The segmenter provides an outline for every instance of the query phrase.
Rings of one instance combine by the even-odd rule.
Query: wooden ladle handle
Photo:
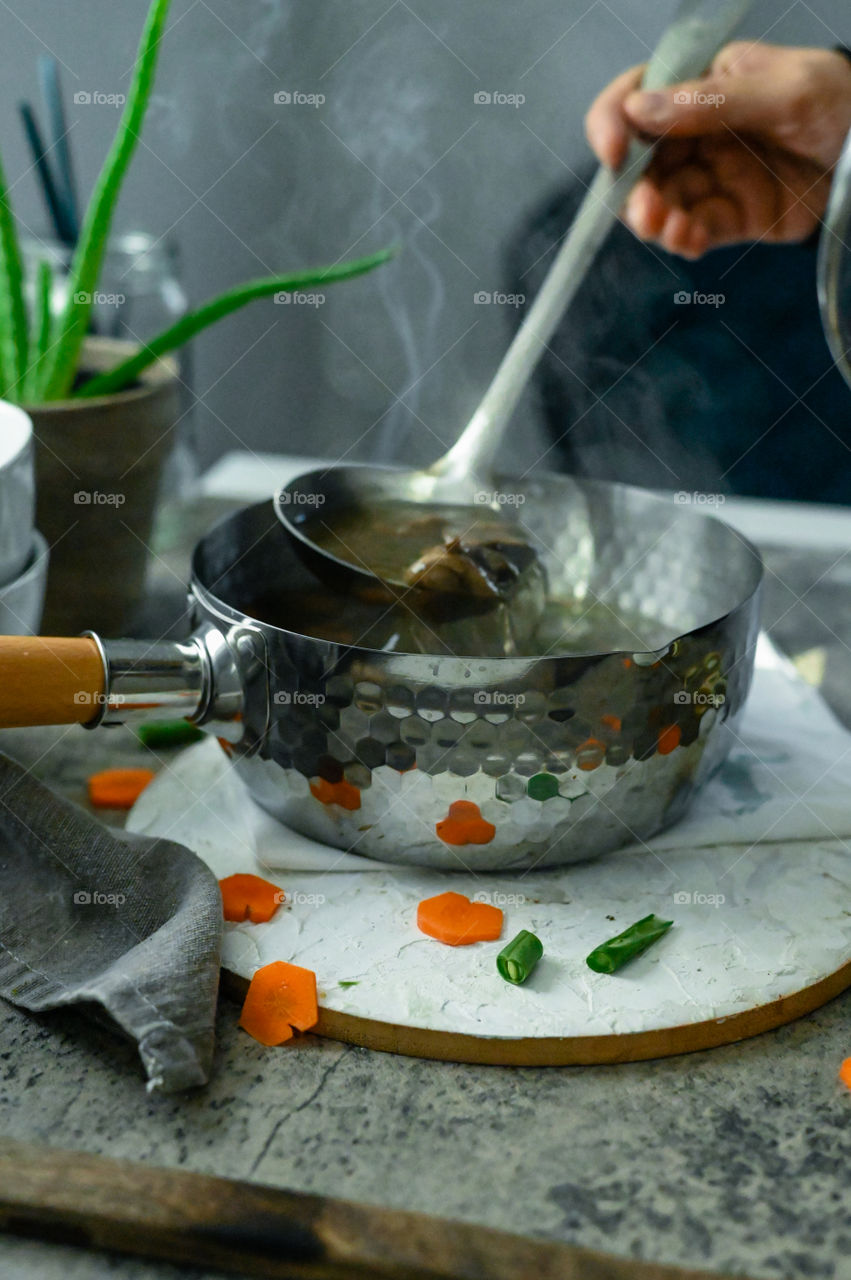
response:
[[[63,638],[56,637],[2,636],[0,640],[0,728],[85,723],[95,718],[105,696],[105,672],[98,644],[89,637]]]

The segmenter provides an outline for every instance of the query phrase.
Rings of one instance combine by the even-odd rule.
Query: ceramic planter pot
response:
[[[113,635],[127,631],[143,592],[152,526],[164,465],[174,444],[174,427],[181,413],[177,363],[166,358],[145,371],[132,389],[114,395],[25,406],[33,422],[36,480],[36,523],[51,549],[42,634],[70,634],[86,628],[101,627]],[[92,373],[112,368],[135,350],[133,344],[113,339],[93,338],[87,341],[82,368]]]

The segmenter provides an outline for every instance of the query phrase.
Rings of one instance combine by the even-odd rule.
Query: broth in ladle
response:
[[[420,588],[432,597],[429,607],[439,612],[448,596],[461,595],[463,599],[444,606],[456,613],[481,600],[483,607],[513,595],[523,573],[544,573],[536,554],[521,526],[504,518],[489,508],[461,505],[431,505],[383,500],[375,502],[368,512],[356,506],[339,509],[330,521],[320,511],[301,522],[305,535],[321,549],[349,563],[365,568],[382,582]]]
[[[528,648],[546,600],[546,575],[541,561],[521,527],[488,508],[441,504],[428,505],[380,499],[367,510],[355,507],[339,509],[329,521],[321,510],[301,522],[306,537],[329,554],[369,572],[364,587],[353,586],[352,593],[370,602],[393,604],[403,611],[404,633],[411,636],[417,650],[429,652],[446,646],[450,651],[490,654],[516,654]]]
[[[593,598],[566,600],[549,597],[545,569],[522,529],[488,508],[437,506],[424,510],[418,505],[378,501],[369,512],[352,509],[337,512],[332,523],[319,512],[301,521],[305,534],[322,549],[347,562],[363,565],[382,581],[347,594],[327,588],[317,580],[315,592],[270,593],[245,603],[246,612],[270,624],[328,641],[396,652],[445,653],[483,656],[531,656],[655,649],[664,642],[658,625],[638,614],[625,612]],[[384,589],[381,582],[408,582],[408,588]]]

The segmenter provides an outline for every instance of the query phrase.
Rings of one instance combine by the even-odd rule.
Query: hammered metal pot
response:
[[[298,560],[267,502],[244,510],[214,528],[195,549],[191,598],[195,624],[210,623],[253,654],[254,666],[243,658],[246,717],[241,741],[228,746],[238,771],[257,802],[291,828],[330,845],[389,861],[460,869],[501,870],[554,866],[584,860],[650,836],[674,822],[729,751],[752,677],[763,565],[754,548],[720,521],[624,486],[556,477],[525,484],[524,520],[540,534],[555,594],[604,601],[615,611],[642,612],[655,620],[661,633],[656,650],[558,657],[488,658],[389,653],[332,643],[300,634],[298,616],[284,629],[245,619],[244,607],[261,592],[315,590],[315,580]],[[449,808],[460,801],[477,806],[454,822]]]
[[[539,537],[554,595],[625,618],[652,620],[635,649],[533,657],[483,657],[381,651],[381,628],[396,626],[377,604],[365,623],[373,648],[352,637],[329,640],[306,634],[305,601],[318,587],[278,521],[271,501],[238,511],[205,535],[194,552],[189,601],[194,631],[182,642],[0,637],[0,724],[116,723],[183,715],[216,736],[258,803],[291,828],[333,846],[383,860],[453,869],[522,870],[577,862],[650,837],[679,818],[731,747],[752,677],[763,565],[750,543],[716,519],[625,486],[553,477],[523,485],[523,522]],[[331,621],[351,627],[357,611],[348,596],[330,600]],[[290,609],[283,626],[264,622],[259,600]]]

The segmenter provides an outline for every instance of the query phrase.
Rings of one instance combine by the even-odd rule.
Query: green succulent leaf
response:
[[[58,327],[59,339],[51,352],[41,379],[40,391],[44,399],[57,399],[67,395],[74,381],[81,350],[89,325],[92,302],[108,240],[113,215],[123,180],[137,145],[152,91],[160,44],[164,31],[170,0],[153,0],[140,43],[133,79],[117,133],[99,176],[81,228],[80,239],[71,264],[67,302]]]
[[[29,351],[29,364],[24,376],[21,398],[23,402],[32,402],[37,397],[41,371],[50,346],[52,317],[51,308],[51,299],[53,284],[53,272],[48,261],[42,259],[38,262],[36,278]]]
[[[82,397],[102,396],[115,393],[131,385],[142,371],[159,358],[184,344],[205,328],[255,300],[279,293],[289,293],[352,278],[367,273],[394,256],[395,249],[389,248],[363,258],[325,268],[310,269],[290,275],[246,282],[215,298],[179,319],[176,323],[143,346],[139,351],[117,366],[88,380],[79,387],[75,394]]]
[[[28,329],[20,249],[3,166],[0,160],[0,395],[12,400],[19,400],[28,359]]]

